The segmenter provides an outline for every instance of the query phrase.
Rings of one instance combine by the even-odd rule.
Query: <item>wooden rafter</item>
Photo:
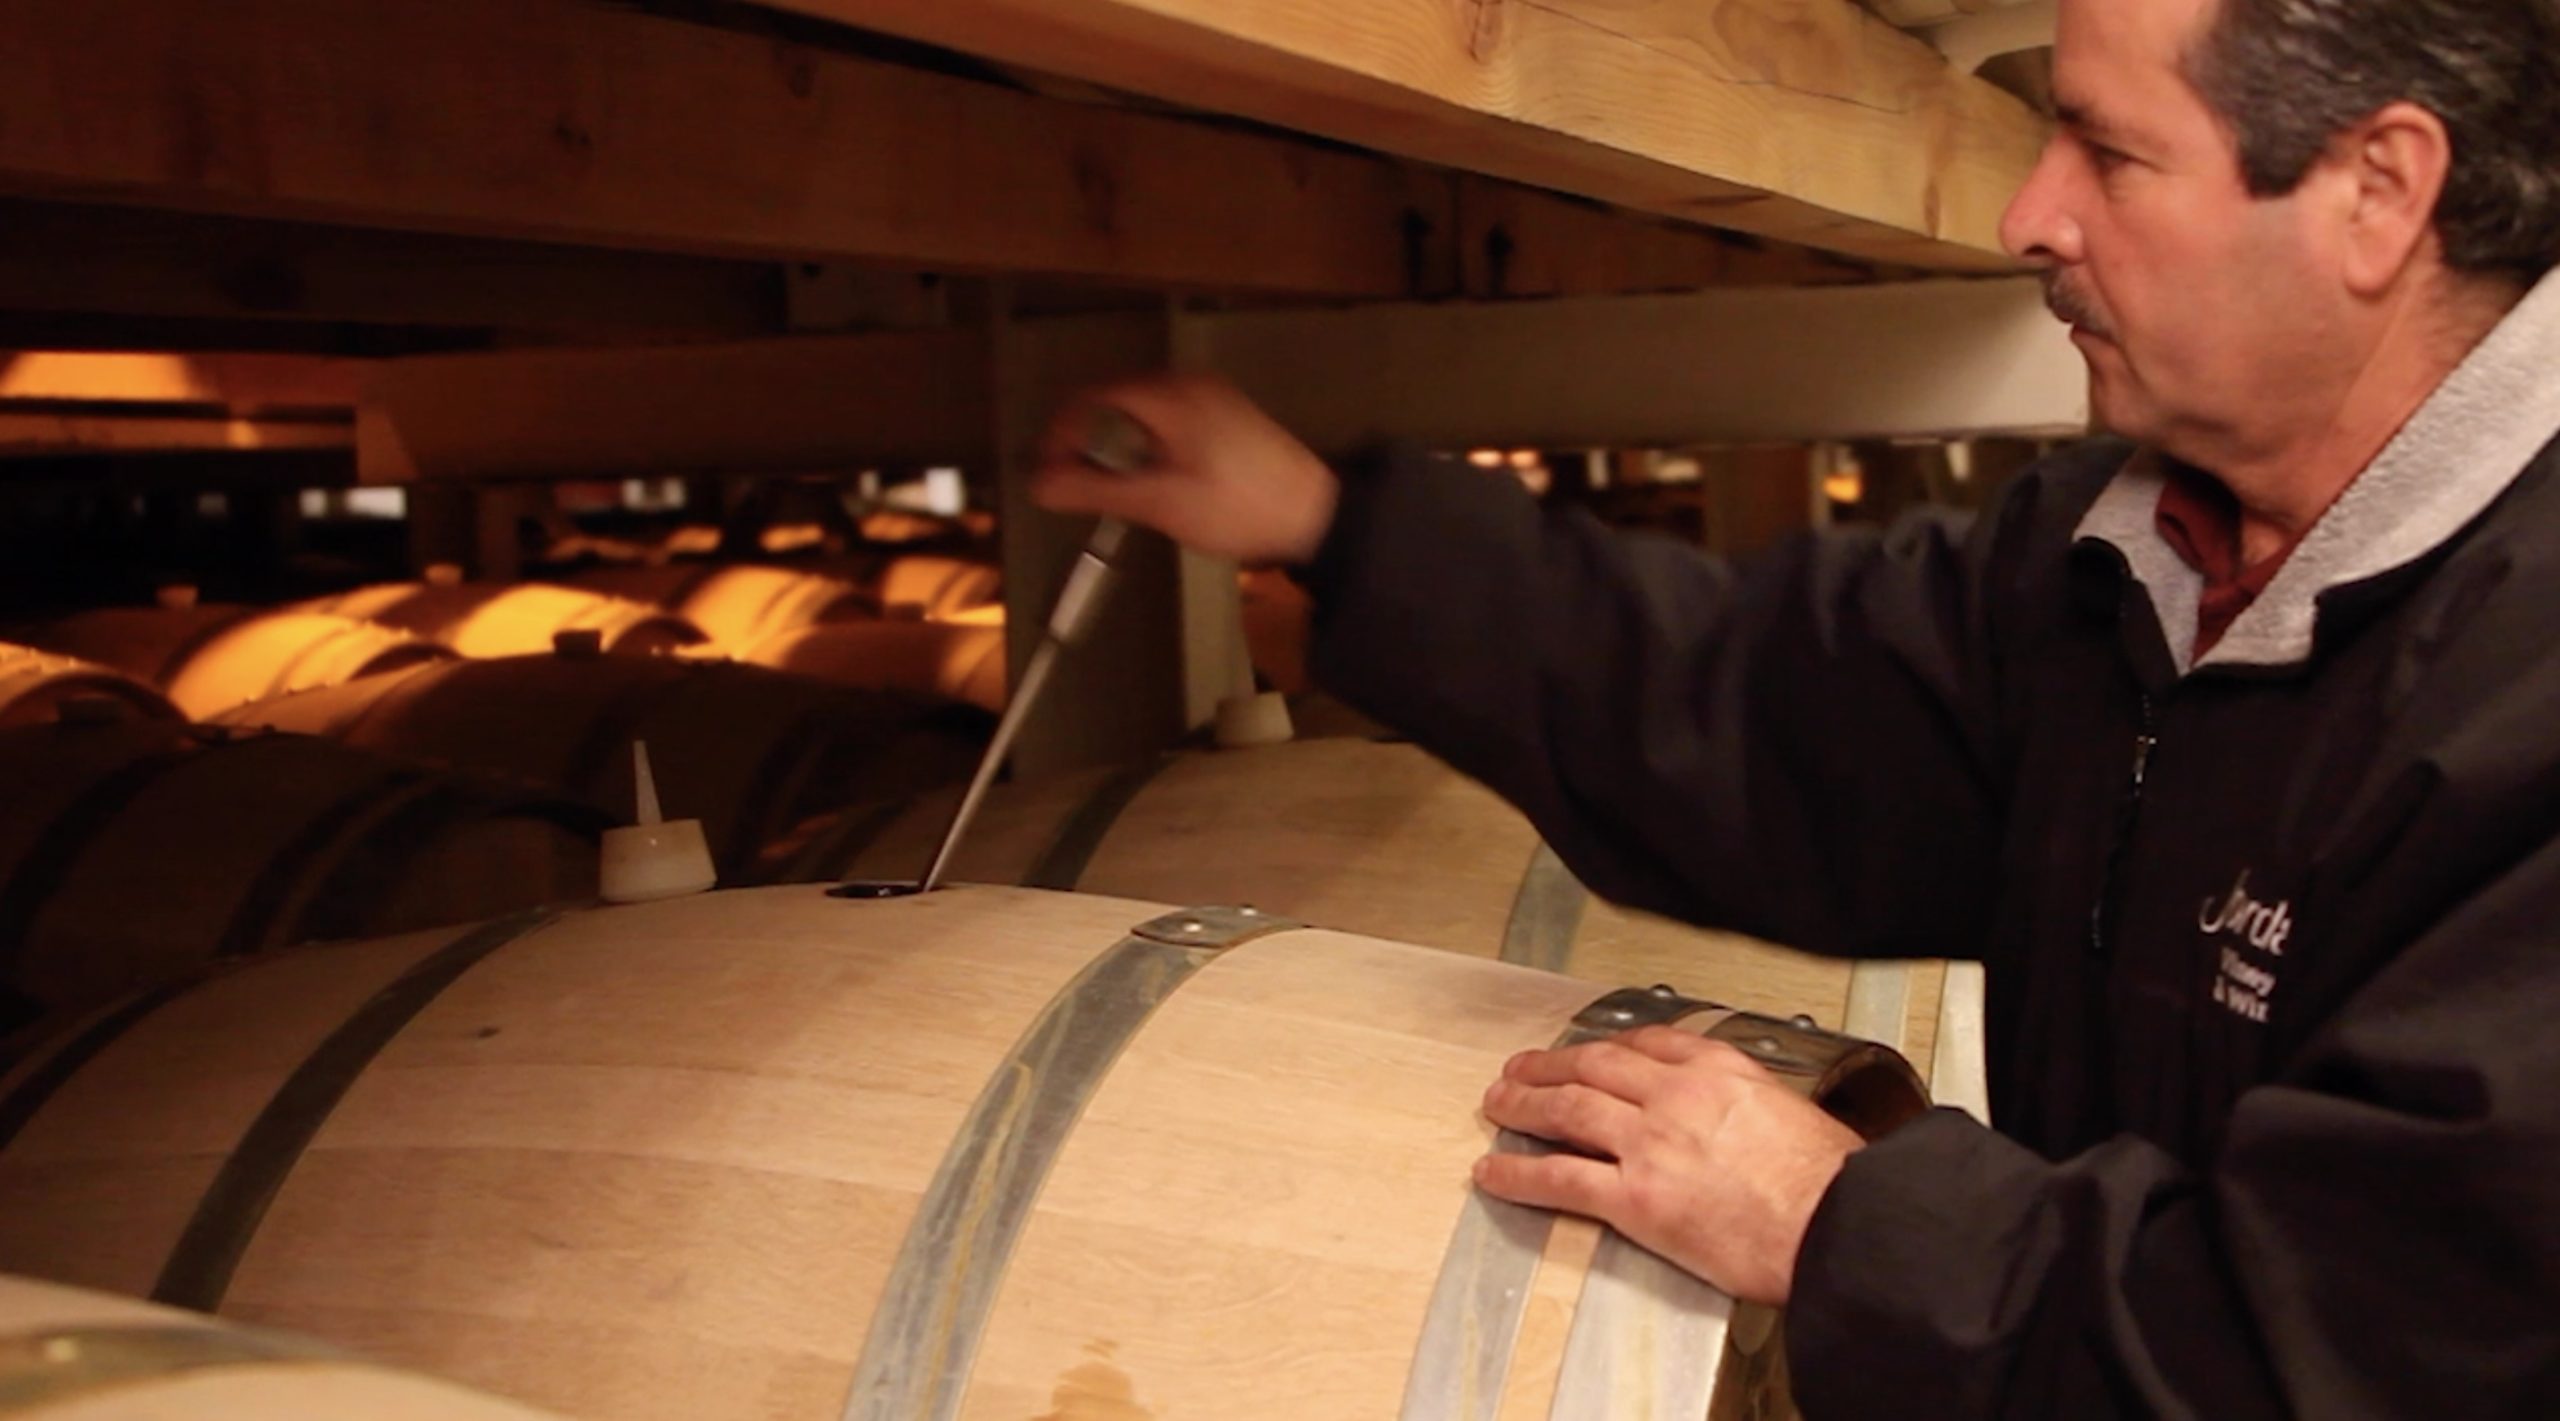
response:
[[[2045,122],[2011,95],[1951,69],[1932,48],[1842,0],[1041,0],[767,0],[779,7],[1504,178],[1887,262],[1957,270],[1999,269],[1998,216],[2035,161]]]
[[[1201,289],[1363,298],[1451,295],[1493,275],[1468,212],[1505,211],[1523,291],[1581,292],[1615,279],[1683,284],[1824,274],[1820,260],[1739,250],[1709,230],[1604,214],[1562,198],[1266,132],[1053,98],[759,35],[567,0],[228,0],[85,0],[80,6],[0,6],[0,189],[37,198],[438,234],[402,237],[420,263],[493,261],[494,285],[453,301],[454,321],[473,325],[541,278],[541,253],[485,239],[680,253],[704,261],[614,256],[563,283],[570,296],[521,303],[534,328],[622,278],[646,285],[654,262],[671,278],[663,292],[635,299],[630,327],[689,315],[728,335],[755,295],[738,284],[751,261],[838,260],[941,271],[1005,271]],[[383,267],[344,241],[297,245],[255,271],[278,280],[253,291],[161,272],[148,295],[114,296],[143,234],[69,265],[66,293],[48,301],[23,263],[14,281],[35,310],[114,308],[191,315],[314,299],[380,311],[417,298],[412,287],[368,285],[355,274]],[[12,286],[12,239],[0,234],[0,297]],[[42,242],[17,237],[33,262]]]
[[[22,192],[208,211],[729,256],[868,259],[944,269],[1020,270],[1327,294],[1408,294],[1413,288],[1405,219],[1444,190],[1395,165],[1264,135],[1222,132],[1151,115],[1045,101],[1004,88],[569,0],[282,0],[84,0],[84,4],[0,6],[0,183]]]
[[[208,406],[239,414],[273,410],[333,410],[343,414],[354,409],[367,374],[366,362],[286,355],[196,355],[38,351],[0,351],[0,407],[33,404]]]
[[[776,332],[781,324],[783,281],[771,264],[237,219],[92,205],[0,200],[0,311],[123,315],[194,320],[319,323],[654,336],[732,337]]]
[[[5,472],[12,459],[73,455],[223,453],[302,453],[351,449],[355,443],[353,430],[342,422],[95,413],[18,412],[0,406],[0,472]]]
[[[1387,436],[1453,447],[1485,443],[1567,446],[2078,431],[2087,421],[2085,369],[2033,280],[2014,279],[1576,300],[1368,305],[1333,309],[1185,313],[1180,323],[1184,364],[1228,374],[1316,447],[1335,454]],[[1044,419],[1038,379],[995,397],[992,350],[982,335],[948,329],[622,351],[534,351],[385,361],[361,405],[359,458],[369,483],[857,467],[873,461],[983,462],[993,456],[998,418]],[[1102,318],[1022,321],[1005,338],[1015,370],[1073,369],[1101,380],[1162,366],[1163,349],[1119,350],[1124,321]]]

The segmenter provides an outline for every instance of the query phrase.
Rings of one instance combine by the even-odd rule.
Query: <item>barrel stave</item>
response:
[[[66,1283],[136,1296],[149,1294],[222,1163],[289,1074],[365,1001],[456,935],[449,929],[312,952],[275,954],[246,971],[213,975],[135,1023],[53,1090],[13,1139],[0,1142],[0,1266]],[[7,1104],[32,1076],[23,1071],[0,1097]]]
[[[1171,758],[1157,765],[997,789],[954,871],[967,881],[1036,883],[1143,899],[1251,902],[1304,920],[1386,938],[1515,961],[1607,985],[1660,983],[1741,1009],[1782,1017],[1808,1015],[1826,1029],[1844,1029],[1857,968],[1741,935],[1700,928],[1611,904],[1581,890],[1561,864],[1539,861],[1539,838],[1525,819],[1496,796],[1411,745],[1344,739]],[[923,860],[948,811],[948,798],[915,805],[844,860],[803,859],[783,870],[804,876],[894,877]],[[1907,1001],[1897,1042],[1926,1074],[1934,1044],[1945,965],[1927,960],[1909,964]],[[1089,819],[1116,777],[1127,799],[1088,853],[1064,855],[1077,872],[1044,877],[1080,816]],[[1544,922],[1523,897],[1540,873],[1560,876],[1545,889],[1568,897]]]
[[[909,1228],[971,1118],[1009,1123],[1022,1086],[1007,1059],[1098,956],[1161,910],[1125,900],[988,888],[861,903],[796,886],[569,914],[498,947],[425,998],[364,1061],[295,1159],[218,1299],[230,1315],[282,1324],[589,1416],[835,1419]],[[1393,1415],[1487,1128],[1473,1105],[1511,1051],[1551,1042],[1596,993],[1588,985],[1519,967],[1314,930],[1283,930],[1222,953],[1168,949],[1199,965],[1101,1069],[1052,1169],[1020,1183],[1034,1207],[1004,1269],[957,1415],[1014,1418],[1109,1405],[1238,1419]],[[415,975],[455,949],[434,937],[253,963],[179,1000],[106,1049],[0,1155],[0,1259],[36,1236],[130,1235],[138,1253],[204,1223],[192,1202],[138,1214],[128,1180],[202,1182],[206,1161],[265,1131],[282,1081],[307,1077],[315,1043],[343,1037],[308,989],[325,979],[333,1009],[374,1011],[386,978]],[[1590,1235],[1577,1224],[1549,1224],[1504,1415],[1524,1414],[1553,1382]],[[318,976],[279,1022],[259,1008],[288,966]]]
[[[0,820],[0,984],[11,996],[10,1014],[83,1008],[184,973],[214,959],[329,937],[375,936],[590,894],[595,884],[597,820],[574,805],[453,779],[302,735],[245,735],[159,723],[28,728],[0,733],[0,772],[18,791]]]
[[[308,1329],[517,1396],[589,1414],[666,1417],[736,1414],[739,1394],[766,1396],[770,1416],[831,1416],[863,1340],[863,1325],[920,1194],[986,1072],[1066,981],[1133,920],[1131,906],[1102,900],[1045,906],[1037,919],[956,898],[928,902],[912,942],[888,942],[860,927],[869,907],[798,893],[727,894],[650,906],[645,935],[628,931],[629,909],[581,915],[482,964],[420,1015],[346,1098],[282,1193],[225,1306],[243,1318]],[[397,1296],[407,1311],[495,1321],[528,1341],[488,1351],[459,1336],[417,1353],[393,1349],[419,1341],[372,1301]],[[592,1315],[603,1299],[636,1299],[616,1326]]]

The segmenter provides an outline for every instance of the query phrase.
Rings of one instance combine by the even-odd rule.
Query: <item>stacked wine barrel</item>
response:
[[[48,650],[107,666],[161,689],[180,711],[197,719],[260,699],[457,656],[453,649],[385,625],[325,613],[240,607],[104,609],[75,615],[22,633]]]
[[[107,720],[177,719],[179,711],[149,683],[109,666],[12,643],[0,642],[0,729],[52,723],[68,715]]]
[[[1809,1018],[1829,1029],[1851,1028],[1897,1045],[1926,1073],[1932,1066],[1946,972],[1943,961],[1852,965],[1621,908],[1589,894],[1515,809],[1412,745],[1342,737],[1251,750],[1180,753],[1129,767],[995,788],[950,867],[952,879],[1173,901],[1247,903],[1327,926],[1507,961],[1610,985],[1663,983],[1746,1010]],[[916,875],[954,806],[948,790],[910,802],[862,806],[813,821],[774,846],[755,871],[761,882],[889,880]]]
[[[632,743],[647,744],[668,813],[701,820],[723,872],[741,871],[796,824],[826,808],[913,793],[967,777],[991,726],[982,710],[899,693],[858,691],[751,666],[680,659],[559,654],[438,663],[254,703],[215,717],[218,724],[319,736],[401,759],[510,778],[575,798],[602,813],[627,816],[633,803]]]
[[[0,1038],[51,1013],[72,1012],[174,980],[216,962],[299,942],[370,936],[459,921],[593,893],[602,814],[560,798],[447,774],[305,736],[241,734],[165,720],[93,723],[80,719],[0,730],[0,783],[11,787],[0,821]]]
[[[537,583],[479,584],[429,581],[380,585],[304,603],[299,610],[361,619],[427,637],[466,657],[485,658],[550,651],[564,633],[589,633],[608,651],[642,655],[700,645],[708,639],[702,630],[687,620],[641,603],[579,589]]]
[[[1204,1416],[1260,1421],[1436,1414],[1470,1393],[1518,1414],[1608,1415],[1642,1421],[1782,1413],[1783,1346],[1772,1321],[1582,1221],[1476,1203],[1468,1169],[1496,1140],[1474,1105],[1509,1053],[1658,1017],[1733,1043],[1870,1135],[1923,1108],[1908,1067],[1882,1049],[1649,992],[1609,995],[1555,974],[1242,914],[1004,888],[866,901],[807,886],[735,891],[631,907],[519,915],[474,928],[273,957],[72,1035],[0,1083],[0,1257],[19,1270],[299,1331],[539,1405],[622,1420]]]
[[[469,920],[595,894],[601,833],[634,812],[633,742],[652,748],[662,802],[673,815],[704,820],[719,869],[741,870],[796,823],[844,804],[917,794],[967,774],[985,740],[990,714],[953,699],[854,688],[715,659],[669,656],[708,641],[693,623],[652,606],[577,588],[461,584],[448,579],[380,587],[291,608],[173,606],[88,612],[24,630],[32,646],[0,645],[0,876],[0,1047],[41,1020],[293,942],[358,938]],[[736,578],[768,594],[773,578]]]
[[[685,563],[599,569],[578,575],[580,585],[654,605],[703,629],[709,649],[739,661],[862,690],[903,691],[958,701],[1000,713],[1007,694],[1005,629],[998,577],[991,564],[932,554],[882,559],[856,577],[754,564]]]
[[[990,569],[909,559],[858,577],[754,567],[621,569],[580,590],[416,584],[276,613],[189,610],[175,627],[91,638],[98,661],[186,694],[196,727],[58,694],[54,720],[0,733],[0,778],[32,789],[0,815],[0,942],[21,1030],[0,1049],[0,1269],[283,1329],[586,1418],[1392,1417],[1472,1394],[1500,1414],[1786,1415],[1783,1345],[1770,1314],[1738,1305],[1584,1221],[1490,1208],[1471,1193],[1468,1166],[1497,1140],[1474,1103],[1509,1053],[1659,1018],[1730,1041],[1869,1135],[1925,1108],[1912,1064],[1837,1027],[1904,1044],[1926,1069],[1940,1009],[1936,963],[1851,969],[1594,901],[1518,814],[1410,746],[1356,739],[1199,755],[997,789],[953,876],[989,886],[905,896],[834,880],[914,878],[1003,699],[1003,626]],[[598,832],[633,802],[632,742],[648,744],[667,811],[702,820],[725,878],[767,885],[628,907],[591,906]],[[442,1391],[410,1414],[347,1395],[343,1415],[499,1416]],[[1293,588],[1260,595],[1288,663]]]

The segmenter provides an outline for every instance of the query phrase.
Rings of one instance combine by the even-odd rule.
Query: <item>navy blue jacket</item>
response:
[[[2560,655],[2560,452],[2491,470],[2444,496],[2423,440],[2341,510],[2214,656],[2192,667],[2167,626],[2192,627],[2193,596],[2137,534],[2151,506],[2127,445],[2093,442],[2031,469],[1978,524],[1916,519],[1885,533],[1811,536],[1739,565],[1539,508],[1505,479],[1403,454],[1349,474],[1338,519],[1314,568],[1319,679],[1519,805],[1587,884],[1619,902],[1837,955],[1977,957],[1986,963],[1995,1131],[1942,1110],[1856,1155],[1817,1212],[1789,1308],[1790,1366],[1809,1421],[1926,1418],[2560,1417]]]

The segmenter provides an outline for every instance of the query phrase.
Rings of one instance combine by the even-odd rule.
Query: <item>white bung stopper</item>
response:
[[[633,742],[636,824],[606,830],[601,848],[600,897],[609,903],[634,903],[690,895],[714,888],[718,879],[699,819],[665,820],[644,742]]]
[[[1285,697],[1279,692],[1258,692],[1244,695],[1232,695],[1222,699],[1217,708],[1212,733],[1214,745],[1222,749],[1238,749],[1289,743],[1294,737],[1294,726]]]

